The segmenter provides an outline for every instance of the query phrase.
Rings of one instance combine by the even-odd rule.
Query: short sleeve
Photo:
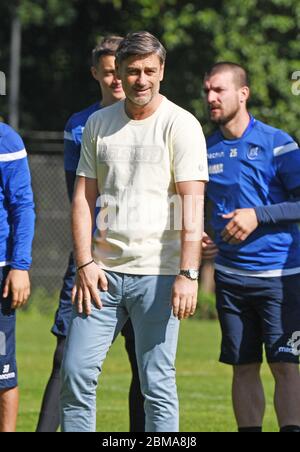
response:
[[[274,141],[274,145],[273,152],[276,163],[277,173],[284,186],[284,187],[288,192],[296,188],[300,187],[300,151],[299,146],[294,139],[284,132],[280,130],[275,137]]]
[[[203,181],[208,181],[207,151],[205,138],[200,124],[195,117],[188,113],[186,113],[177,117],[177,118],[173,125],[172,137],[173,159],[173,169],[175,182],[194,181],[198,180]]]
[[[81,150],[80,158],[77,170],[77,176],[81,176],[94,179],[97,179],[97,166],[96,149],[96,145],[97,137],[92,133],[93,126],[93,122],[89,119],[85,127],[83,134]]]

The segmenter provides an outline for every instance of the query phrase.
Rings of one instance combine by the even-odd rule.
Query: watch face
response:
[[[197,279],[198,277],[198,271],[194,270],[189,270],[190,277],[193,279]]]

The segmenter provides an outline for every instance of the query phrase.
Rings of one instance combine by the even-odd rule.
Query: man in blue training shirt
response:
[[[82,135],[86,123],[91,114],[100,109],[109,106],[125,97],[121,82],[116,76],[115,67],[115,54],[122,37],[108,36],[92,51],[92,64],[91,71],[94,78],[100,85],[102,97],[101,103],[97,102],[86,109],[72,115],[66,125],[64,136],[64,163],[69,200],[72,201],[77,168],[80,157]],[[71,253],[60,297],[59,307],[56,313],[55,323],[52,329],[53,334],[57,336],[57,345],[55,353],[52,373],[45,392],[37,428],[38,432],[55,432],[59,425],[59,416],[60,370],[68,327],[70,322],[72,312],[71,293],[75,285],[76,267]],[[125,337],[125,345],[131,365],[133,378],[131,384],[129,397],[130,411],[130,431],[136,432],[144,431],[145,418],[143,406],[144,399],[141,393],[135,351],[134,333],[130,320],[121,331]]]
[[[30,293],[29,271],[31,264],[31,250],[34,231],[34,206],[30,174],[25,147],[21,138],[13,129],[4,123],[0,123],[0,255],[0,432],[15,432],[18,409],[18,391],[15,340],[15,309],[22,307],[28,300]]]
[[[247,73],[241,66],[227,62],[215,64],[205,77],[204,87],[211,120],[219,126],[219,130],[208,139],[208,152],[210,179],[207,194],[213,206],[212,226],[215,232],[215,244],[219,251],[216,260],[216,282],[217,304],[223,337],[220,361],[233,366],[233,407],[240,432],[261,431],[265,407],[264,393],[260,376],[263,347],[264,343],[268,362],[275,380],[275,408],[281,432],[300,432],[300,388],[298,339],[300,335],[300,234],[296,222],[300,220],[300,150],[294,140],[286,133],[262,123],[247,113],[247,103],[250,93]],[[212,255],[215,246],[208,238],[204,238],[204,254]]]

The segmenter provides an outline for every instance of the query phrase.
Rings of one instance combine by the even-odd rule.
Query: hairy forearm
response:
[[[76,262],[78,266],[83,265],[91,259],[92,253],[91,247],[92,241],[92,227],[93,221],[91,213],[87,200],[75,198],[73,202],[72,217],[72,225],[73,243]]]
[[[72,206],[72,229],[74,250],[77,266],[83,265],[92,259],[92,229],[94,222],[95,208],[97,193],[95,182],[84,178],[78,178],[76,183]]]
[[[183,217],[181,237],[181,252],[180,269],[198,269],[200,265],[201,261],[202,239],[204,227],[204,203],[203,188],[201,185],[190,194],[185,193],[181,195],[183,206]]]
[[[201,260],[201,240],[193,241],[188,240],[189,235],[186,231],[182,231],[181,238],[181,250],[180,269],[193,269],[197,270],[200,266]]]

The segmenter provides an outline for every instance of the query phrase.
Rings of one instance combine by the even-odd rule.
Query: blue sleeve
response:
[[[65,128],[64,135],[64,159],[65,177],[68,196],[71,203],[72,201],[73,195],[76,176],[76,172],[80,157],[81,146],[82,132],[82,127],[78,126],[76,127],[73,120],[74,116],[72,116],[67,123]]]
[[[259,224],[276,224],[282,222],[300,222],[300,200],[297,200],[289,202],[267,206],[260,206],[255,208],[256,213]]]
[[[31,265],[32,259],[31,255],[34,232],[34,224],[35,220],[33,196],[31,185],[31,180],[27,157],[10,161],[1,166],[1,176],[3,184],[4,194],[8,208],[13,239],[12,248],[11,267],[14,269],[25,270],[29,270]]]
[[[276,169],[277,175],[282,183],[285,190],[289,193],[294,189],[300,186],[300,150],[298,144],[289,135],[282,131],[278,131],[274,138],[274,145],[273,152],[275,160]]]
[[[65,171],[76,172],[80,157],[82,131],[82,129],[80,126],[74,127],[72,116],[66,125],[64,133],[64,165]]]

